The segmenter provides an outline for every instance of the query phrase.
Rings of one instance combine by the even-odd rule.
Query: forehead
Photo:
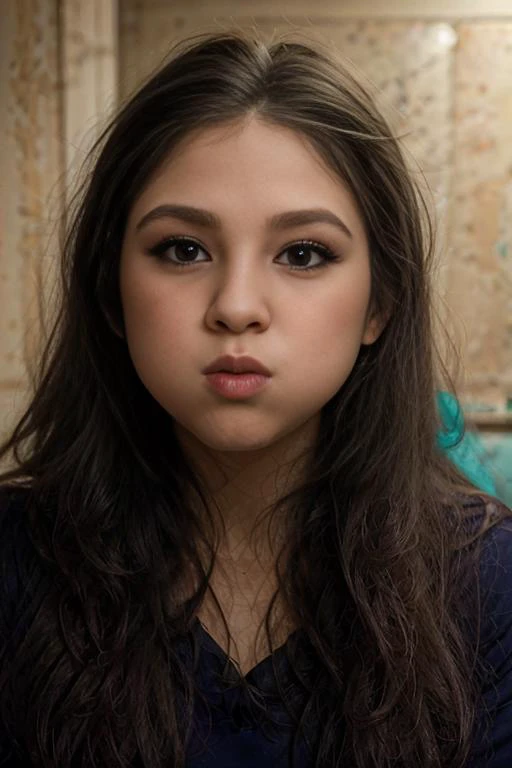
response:
[[[237,210],[243,205],[255,215],[264,208],[284,210],[321,206],[337,209],[349,218],[353,229],[363,228],[357,203],[351,190],[335,171],[328,165],[306,137],[298,131],[265,120],[252,114],[244,119],[199,129],[190,133],[173,148],[151,177],[133,207],[132,215],[141,215],[148,209],[157,205],[176,202],[204,207],[210,210]]]

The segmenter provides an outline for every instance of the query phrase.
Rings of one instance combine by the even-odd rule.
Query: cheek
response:
[[[152,389],[156,382],[164,377],[168,378],[169,367],[179,362],[180,367],[184,360],[184,352],[190,347],[189,338],[193,322],[191,317],[192,309],[189,303],[184,301],[183,295],[167,291],[163,293],[157,286],[134,281],[125,281],[121,289],[125,334],[130,355],[139,375],[148,388]]]
[[[120,281],[121,300],[125,325],[128,335],[134,339],[141,338],[151,344],[154,337],[175,328],[176,324],[183,321],[183,297],[180,305],[180,291],[169,291],[169,285],[164,283],[164,276],[157,274],[148,274],[148,270],[127,259],[127,263],[121,268]]]
[[[334,286],[320,297],[316,298],[314,302],[305,302],[300,311],[296,311],[296,317],[300,330],[297,334],[297,340],[308,340],[309,344],[318,349],[326,351],[359,349],[366,325],[369,300],[369,280],[355,282],[351,286],[343,285],[338,287]]]
[[[369,281],[367,289],[364,282],[354,284],[358,287],[351,290],[344,285],[323,295],[323,301],[303,307],[303,312],[297,312],[297,322],[293,334],[296,340],[293,341],[295,352],[296,379],[301,381],[304,389],[310,399],[321,407],[342,387],[352,371],[360,350],[366,323],[369,295]]]

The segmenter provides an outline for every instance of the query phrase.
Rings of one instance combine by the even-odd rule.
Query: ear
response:
[[[362,345],[372,345],[378,339],[388,323],[390,316],[390,312],[380,312],[371,310],[367,317],[366,324],[361,342]]]

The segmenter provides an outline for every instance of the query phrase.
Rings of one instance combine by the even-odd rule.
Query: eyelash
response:
[[[339,261],[339,258],[332,250],[318,242],[309,240],[299,240],[289,244],[278,254],[279,256],[285,253],[293,247],[303,247],[315,252],[322,257],[323,261],[315,265],[302,267],[293,266],[289,266],[290,271],[306,272],[326,267],[330,263]],[[188,244],[196,246],[208,254],[206,249],[197,241],[192,238],[186,237],[172,237],[164,239],[148,250],[149,254],[161,260],[180,268],[193,266],[201,262],[180,262],[165,258],[165,253],[174,246],[180,244]]]

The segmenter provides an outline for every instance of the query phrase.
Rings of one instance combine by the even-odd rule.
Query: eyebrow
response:
[[[221,219],[216,215],[203,209],[179,204],[165,204],[152,209],[142,217],[136,226],[137,232],[153,221],[165,218],[176,218],[185,222],[215,229],[221,229]],[[352,233],[344,222],[335,214],[327,209],[319,208],[288,211],[274,215],[269,221],[270,227],[275,230],[281,230],[303,225],[317,223],[325,223],[333,225],[342,231],[347,237],[352,238]]]

